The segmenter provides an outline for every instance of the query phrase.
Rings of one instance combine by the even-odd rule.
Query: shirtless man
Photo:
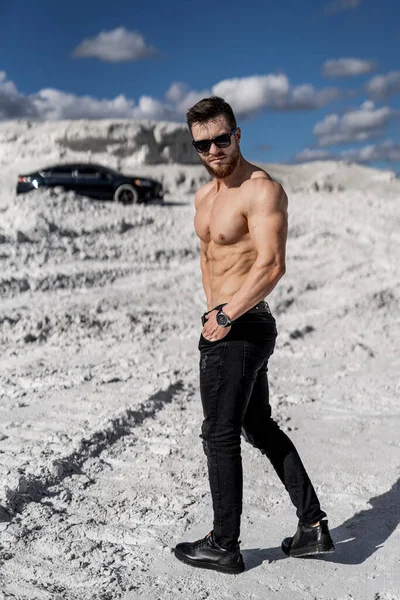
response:
[[[298,557],[333,551],[334,546],[316,494],[294,445],[272,418],[268,392],[267,365],[274,348],[277,334],[275,321],[265,300],[285,273],[285,249],[287,233],[287,197],[281,185],[273,181],[266,172],[245,160],[240,151],[241,133],[230,105],[219,97],[202,99],[187,112],[187,122],[202,163],[214,180],[200,188],[195,197],[195,230],[200,239],[202,280],[207,301],[207,309],[202,318],[203,328],[199,343],[200,357],[200,389],[204,415],[201,435],[207,460],[214,515],[213,530],[202,540],[177,544],[174,556],[189,565],[236,574],[245,570],[239,544],[240,519],[242,510],[242,470],[240,440],[241,435],[268,457],[289,494],[299,520],[296,534],[282,541],[282,549],[288,555]]]

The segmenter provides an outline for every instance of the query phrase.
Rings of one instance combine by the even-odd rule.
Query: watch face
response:
[[[219,313],[216,318],[217,322],[220,326],[224,326],[228,323],[228,319],[227,316],[222,313]]]

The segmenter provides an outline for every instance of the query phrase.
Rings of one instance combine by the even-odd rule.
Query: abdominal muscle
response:
[[[208,254],[209,259],[208,263],[210,283],[211,295],[209,310],[219,304],[228,303],[232,297],[241,287],[255,261],[257,254],[250,244],[218,245],[211,242]]]

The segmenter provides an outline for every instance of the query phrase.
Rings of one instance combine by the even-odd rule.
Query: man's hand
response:
[[[218,312],[217,308],[207,315],[207,320],[203,328],[202,333],[203,337],[209,341],[217,341],[223,339],[229,332],[232,326],[226,327],[222,327],[217,323],[216,318]]]

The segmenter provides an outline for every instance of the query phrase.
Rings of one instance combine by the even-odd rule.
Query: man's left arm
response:
[[[255,249],[257,253],[257,257],[241,287],[232,297],[230,301],[222,309],[233,321],[266,297],[274,288],[285,272],[285,256],[287,233],[287,196],[280,184],[261,178],[257,178],[248,182],[243,205],[248,222],[249,233]]]

